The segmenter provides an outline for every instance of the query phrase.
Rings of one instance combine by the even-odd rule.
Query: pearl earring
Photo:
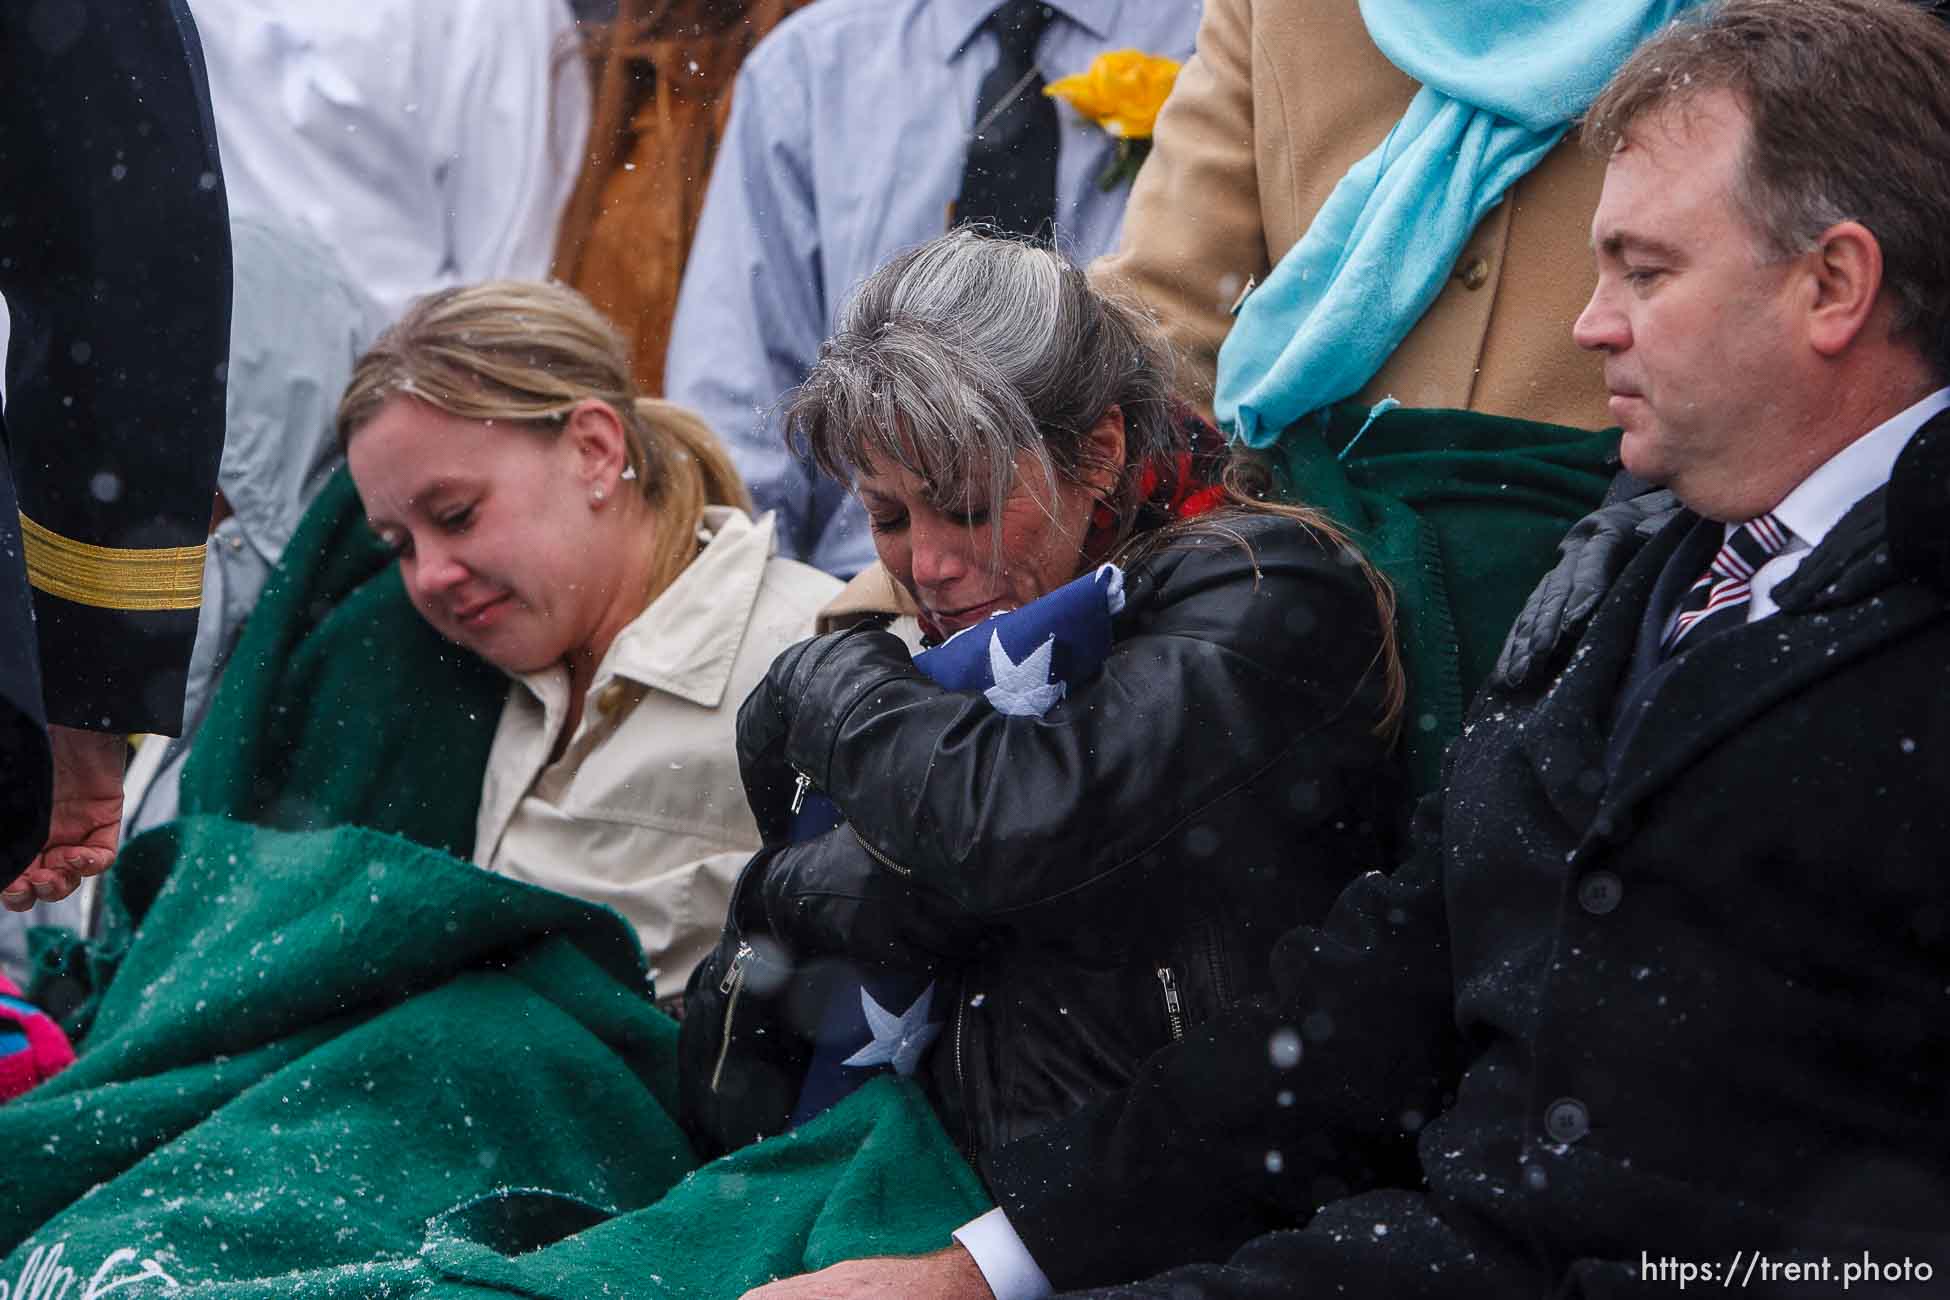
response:
[[[601,506],[605,499],[605,492],[600,488],[596,488],[591,491],[590,496],[590,502],[593,509]]]

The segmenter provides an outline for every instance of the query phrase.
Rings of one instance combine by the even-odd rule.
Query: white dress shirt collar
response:
[[[1756,571],[1751,579],[1747,621],[1751,622],[1771,616],[1779,609],[1771,593],[1790,576],[1856,503],[1887,483],[1897,457],[1924,423],[1950,406],[1950,386],[1935,391],[1853,441],[1803,480],[1771,513],[1791,534],[1786,548]],[[1736,525],[1725,526],[1729,536]]]
[[[1000,7],[1004,0],[936,0],[935,29],[943,62],[951,60],[970,45],[981,28]],[[1056,12],[1098,39],[1106,39],[1114,29],[1122,0],[1043,0]]]
[[[1950,387],[1940,388],[1856,439],[1815,470],[1784,498],[1771,514],[1810,548],[1818,547],[1829,532],[1855,504],[1888,481],[1896,459],[1922,425],[1950,405]]]

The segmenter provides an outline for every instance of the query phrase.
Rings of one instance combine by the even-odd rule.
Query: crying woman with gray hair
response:
[[[917,668],[904,641],[871,623],[803,642],[782,655],[740,713],[740,761],[756,807],[807,785],[832,799],[844,824],[807,840],[772,833],[736,889],[729,933],[763,933],[803,971],[830,957],[932,977],[948,1019],[917,1075],[952,1136],[976,1159],[1126,1084],[1141,1060],[1270,984],[1269,948],[1284,930],[1321,917],[1349,879],[1389,862],[1388,752],[1402,693],[1388,587],[1341,533],[1314,511],[1265,499],[1265,478],[1173,399],[1167,357],[1146,315],[1095,290],[1078,268],[1041,246],[958,231],[901,255],[863,282],[788,411],[788,425],[821,467],[850,485],[867,510],[880,563],[934,644],[1113,563],[1123,568],[1123,595],[1103,662],[1040,715],[1000,709],[983,693],[945,689]],[[741,1034],[730,1014],[737,979],[709,962],[691,981],[685,1024],[687,1079],[691,1127],[706,1147],[734,1145],[778,1125],[721,1094],[727,1056],[787,1051],[779,1036]]]

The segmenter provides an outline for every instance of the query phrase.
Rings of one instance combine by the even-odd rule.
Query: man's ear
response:
[[[1875,311],[1883,283],[1883,256],[1874,234],[1857,221],[1845,221],[1828,229],[1809,253],[1814,291],[1807,318],[1809,344],[1822,356],[1833,357],[1845,351],[1857,338]]]
[[[598,488],[607,493],[613,489],[627,464],[627,434],[616,412],[605,401],[586,399],[577,404],[567,416],[561,436],[574,457],[577,473],[587,487]]]
[[[1086,434],[1079,462],[1081,481],[1091,492],[1100,496],[1109,493],[1115,486],[1124,468],[1126,449],[1125,422],[1121,406],[1113,404],[1104,411]]]

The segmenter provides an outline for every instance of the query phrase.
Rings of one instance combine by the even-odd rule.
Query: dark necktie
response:
[[[1680,602],[1679,611],[1662,647],[1666,656],[1672,655],[1682,643],[1690,644],[1745,622],[1751,597],[1751,581],[1756,571],[1788,545],[1794,534],[1770,513],[1745,522],[1731,531],[1705,574],[1692,585]]]
[[[1056,212],[1058,123],[1055,103],[1043,93],[1046,82],[1036,65],[1036,45],[1055,12],[1039,0],[1008,0],[984,24],[1001,45],[999,61],[981,84],[955,216],[955,224],[986,223],[1010,234],[1049,239]]]

